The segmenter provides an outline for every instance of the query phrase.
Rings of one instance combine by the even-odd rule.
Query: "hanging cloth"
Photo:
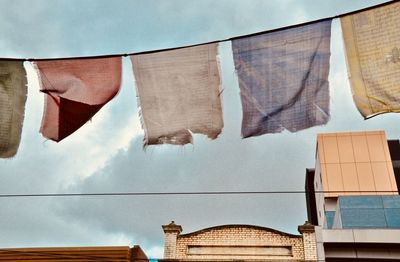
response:
[[[121,83],[122,61],[121,57],[113,57],[109,58],[75,59],[39,61],[35,62],[40,81],[41,91],[45,93],[45,105],[40,132],[47,138],[58,142],[73,133],[89,120],[108,102],[118,93]]]
[[[26,72],[23,66],[23,61],[16,61],[0,60],[0,158],[8,158],[14,156],[18,149],[20,142],[24,115],[25,105],[27,94],[27,86]]]
[[[217,43],[197,46],[166,51],[131,56],[132,63],[140,104],[142,124],[145,132],[144,146],[164,143],[182,145],[192,142],[192,133],[206,134],[210,139],[215,139],[221,132],[223,125],[219,68],[217,59],[218,47]]]
[[[392,4],[345,16],[341,18],[341,23],[346,53],[349,77],[351,87],[354,101],[359,111],[365,119],[380,114],[390,112],[400,112],[400,2],[394,2]]]
[[[270,133],[277,133],[286,130],[294,132],[314,126],[325,124],[329,119],[329,85],[328,81],[330,50],[331,20],[324,21],[272,32],[232,40],[232,45],[235,67],[238,77],[243,111],[242,128],[242,134],[243,138]]]

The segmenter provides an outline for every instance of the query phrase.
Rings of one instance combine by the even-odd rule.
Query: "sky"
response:
[[[10,159],[0,159],[0,194],[132,192],[247,191],[273,191],[304,190],[305,169],[315,166],[316,135],[320,133],[346,131],[385,130],[388,138],[398,140],[400,128],[398,114],[385,114],[364,121],[353,103],[349,85],[339,20],[334,20],[332,27],[330,82],[331,118],[327,125],[312,128],[295,133],[286,132],[244,139],[239,136],[242,116],[237,77],[234,70],[230,42],[221,43],[219,49],[223,95],[224,130],[218,139],[210,140],[201,135],[194,135],[194,145],[179,146],[165,145],[142,148],[144,133],[140,126],[134,80],[129,59],[123,59],[123,82],[121,92],[89,122],[75,133],[59,143],[47,140],[39,133],[44,97],[39,91],[38,79],[31,63],[25,62],[28,78],[28,95],[21,144],[17,155]],[[40,58],[80,56],[126,53],[174,47],[210,41],[277,28],[344,13],[384,2],[377,0],[326,0],[322,1],[302,0],[102,0],[0,0],[0,57]],[[250,224],[268,227],[291,233],[297,233],[297,226],[303,224],[307,218],[304,194],[261,195],[159,196],[129,196],[21,198],[0,198],[0,247],[81,246],[114,245],[140,245],[150,257],[162,258],[163,234],[161,226],[173,220],[182,225],[184,233],[222,224]]]

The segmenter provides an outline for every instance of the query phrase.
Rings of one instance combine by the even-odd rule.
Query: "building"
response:
[[[301,235],[295,235],[282,232],[269,228],[251,225],[224,225],[207,228],[190,233],[182,234],[182,226],[174,224],[173,220],[170,224],[162,226],[164,233],[164,259],[160,261],[188,262],[193,261],[199,262],[232,261],[239,261],[243,262],[250,261],[316,261],[316,241],[315,237],[314,226],[307,224],[298,227],[298,229]]]
[[[69,261],[90,262],[96,261],[111,262],[145,262],[149,261],[145,254],[139,246],[135,246],[131,248],[127,246],[115,246],[113,247],[75,247],[53,248],[18,248],[0,249],[0,261],[5,262],[13,262],[17,261],[26,262],[32,261],[49,262]]]
[[[398,184],[400,186],[400,144],[398,140],[387,140],[385,133],[381,131],[366,132],[336,133],[318,135],[317,140],[315,169],[307,169],[305,186],[307,203],[308,219],[315,227],[318,261],[400,261],[400,200]]]

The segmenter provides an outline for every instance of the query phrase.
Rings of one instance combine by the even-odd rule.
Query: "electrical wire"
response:
[[[0,60],[6,60],[29,61],[43,61],[60,60],[83,59],[96,59],[100,58],[121,57],[125,57],[133,55],[137,55],[153,53],[175,50],[185,48],[217,43],[227,42],[230,41],[258,35],[292,28],[297,27],[328,20],[331,20],[354,14],[361,12],[370,10],[376,8],[385,6],[394,3],[400,0],[393,0],[376,5],[337,15],[332,16],[319,19],[303,23],[296,24],[278,28],[242,35],[227,38],[223,39],[189,45],[182,46],[162,49],[158,49],[139,52],[102,55],[92,56],[81,56],[69,57],[47,58],[0,58]]]
[[[191,195],[250,195],[279,194],[305,194],[310,192],[301,190],[297,191],[285,190],[287,191],[209,191],[177,192],[109,192],[87,193],[43,193],[33,194],[0,194],[0,198],[16,198],[51,197],[86,197],[109,196],[168,196]],[[360,191],[314,191],[315,194],[322,193],[338,193],[336,194],[345,193],[397,193],[398,195],[399,191],[378,191],[374,190]]]

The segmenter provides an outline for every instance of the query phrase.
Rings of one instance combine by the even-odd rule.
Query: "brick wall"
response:
[[[304,259],[303,239],[301,235],[293,235],[266,228],[246,225],[225,225],[206,229],[188,234],[178,235],[176,242],[176,259],[183,259],[191,258],[200,259],[210,259],[214,258],[225,259],[260,259],[264,258],[273,259]],[[191,247],[197,251],[189,252]],[[311,236],[305,240],[311,242]],[[218,254],[212,253],[214,249]]]
[[[311,224],[312,223],[306,221],[306,223],[298,227],[298,231],[302,234],[303,239],[304,257],[305,261],[317,261],[318,257],[317,250],[317,243],[316,239],[315,226]]]
[[[305,260],[310,261],[316,261],[317,259],[317,246],[316,242],[315,233],[303,233],[304,252],[304,256]]]

